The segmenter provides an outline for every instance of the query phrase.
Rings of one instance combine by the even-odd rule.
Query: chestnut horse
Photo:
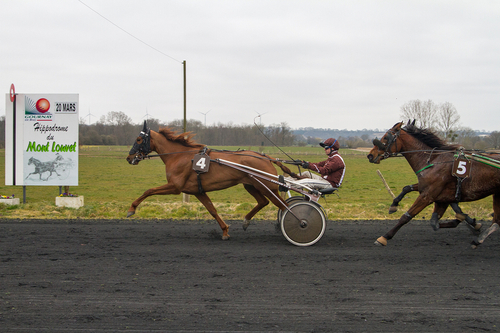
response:
[[[493,195],[493,205],[494,211],[492,225],[480,234],[472,243],[474,247],[482,243],[492,233],[500,228],[500,169],[478,162],[474,159],[470,159],[469,176],[459,182],[453,174],[455,155],[461,151],[459,146],[447,144],[433,133],[425,129],[420,129],[409,123],[404,128],[402,122],[396,124],[379,140],[375,139],[373,147],[367,157],[371,163],[379,163],[384,159],[395,156],[399,153],[403,154],[418,178],[418,187],[419,195],[411,207],[399,220],[395,227],[377,240],[374,244],[387,245],[387,241],[393,238],[397,231],[430,204],[435,203],[434,212],[431,219],[431,223],[435,230],[441,227],[451,227],[438,223],[449,204],[456,210],[459,201],[467,202],[474,201]],[[481,226],[470,219],[467,222],[477,229]]]
[[[278,161],[259,153],[250,151],[215,151],[205,150],[206,146],[193,141],[190,133],[178,134],[167,128],[162,128],[157,132],[150,130],[144,121],[144,127],[126,158],[130,164],[135,165],[153,151],[157,153],[165,165],[168,184],[146,190],[144,194],[134,201],[128,211],[127,217],[132,216],[141,202],[148,197],[154,195],[162,195],[186,193],[195,196],[206,208],[219,224],[223,233],[222,239],[229,239],[228,226],[220,217],[206,192],[221,190],[240,184],[256,199],[257,205],[245,216],[244,225],[244,230],[255,214],[268,205],[269,200],[281,210],[286,209],[287,205],[279,195],[278,184],[266,180],[260,181],[243,171],[217,163],[218,158],[265,172],[274,175],[278,175],[273,163],[281,167],[284,172],[294,174]],[[210,155],[205,161],[210,164],[207,172],[199,174],[193,170],[193,159],[201,150]]]

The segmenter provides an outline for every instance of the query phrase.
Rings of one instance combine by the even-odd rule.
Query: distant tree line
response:
[[[372,139],[383,134],[386,130],[349,130],[302,128],[293,131],[286,123],[267,126],[224,124],[220,123],[208,126],[197,120],[187,120],[187,131],[195,134],[194,140],[207,145],[218,146],[239,146],[243,149],[253,146],[269,146],[275,144],[279,146],[299,146],[312,145],[317,146],[320,141],[332,136],[338,140],[343,148],[373,147]],[[467,127],[460,126],[458,112],[451,103],[436,104],[432,101],[423,101],[415,100],[405,103],[401,108],[401,116],[404,121],[416,119],[418,127],[429,128],[449,142],[457,143],[468,149],[484,150],[489,149],[500,149],[500,132],[496,131],[483,135]],[[99,119],[96,123],[86,125],[84,118],[80,119],[79,132],[79,145],[132,145],[142,128],[143,124],[134,124],[129,116],[121,112],[112,111]],[[177,120],[166,122],[152,118],[147,120],[148,127],[156,131],[163,127],[168,127],[179,133],[183,133],[183,120]],[[5,148],[5,116],[1,116],[0,121],[0,148]]]
[[[229,125],[221,123],[209,126],[204,126],[201,121],[193,120],[188,120],[186,128],[188,132],[195,134],[194,139],[197,142],[209,145],[226,146],[263,146],[272,145],[268,138],[277,145],[284,146],[292,146],[297,144],[297,137],[286,123],[256,128],[258,127],[254,125]],[[143,124],[133,124],[130,117],[121,112],[110,112],[94,124],[87,125],[82,119],[80,122],[80,144],[85,145],[131,145],[142,129]],[[147,120],[148,127],[156,131],[163,127],[167,127],[179,133],[183,132],[183,120],[176,120],[169,122],[163,122],[157,119],[152,118]]]

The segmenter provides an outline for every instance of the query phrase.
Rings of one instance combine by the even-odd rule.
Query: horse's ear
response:
[[[392,129],[397,131],[398,130],[402,127],[403,123],[402,121],[400,122],[395,124]]]
[[[415,126],[416,119],[414,119],[411,125],[411,126]]]
[[[144,121],[143,132],[146,133],[147,131],[147,123],[145,119]]]

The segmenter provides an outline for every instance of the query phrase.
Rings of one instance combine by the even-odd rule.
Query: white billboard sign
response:
[[[6,100],[6,116],[5,185],[56,186],[78,186],[78,154],[79,120],[79,94],[16,94],[13,103],[7,93]]]

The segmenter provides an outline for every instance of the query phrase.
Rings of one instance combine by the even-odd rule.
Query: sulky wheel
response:
[[[290,206],[297,202],[301,202],[307,200],[307,198],[303,196],[293,196],[288,198],[284,201],[286,202],[288,206]],[[280,223],[284,212],[279,209],[278,210],[277,217],[278,223]]]
[[[289,207],[298,202],[307,201],[313,204],[314,204],[321,209],[326,219],[327,215],[327,214],[323,206],[322,206],[318,203],[314,201],[309,201],[309,198],[308,198],[304,196],[293,196],[288,198],[284,201],[288,204]],[[279,209],[278,210],[277,217],[278,223],[280,223],[282,218],[283,213],[284,212]]]
[[[322,210],[318,204],[306,201],[302,201],[300,202],[292,203],[288,210],[284,211],[281,220],[281,230],[286,239],[291,243],[298,246],[310,246],[317,242],[324,234],[326,227],[326,219]]]

